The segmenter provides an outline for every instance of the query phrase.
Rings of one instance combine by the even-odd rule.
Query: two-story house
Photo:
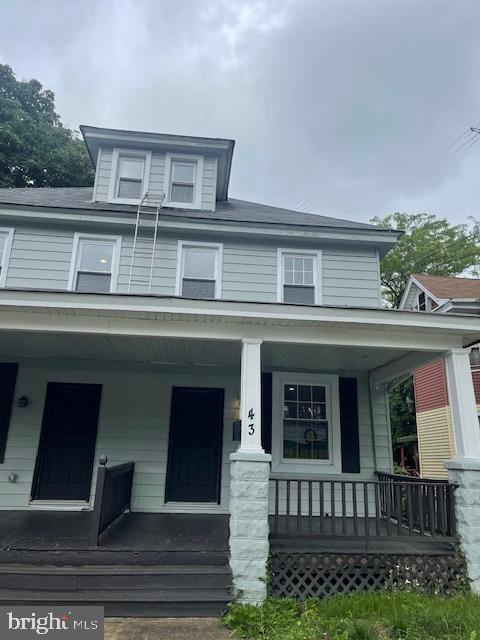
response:
[[[413,371],[415,398],[419,462],[421,475],[431,478],[447,478],[445,462],[455,455],[455,443],[449,401],[449,392],[443,359],[439,358]],[[410,278],[400,304],[400,308],[419,311],[452,314],[470,314],[480,316],[480,279],[449,277],[425,274],[413,274]],[[477,410],[480,421],[480,352],[479,345],[474,345],[470,354],[471,372],[474,387]]]
[[[457,540],[451,484],[424,483],[413,488],[393,476],[386,381],[422,363],[444,356],[451,381],[453,422],[459,438],[456,482],[461,477],[463,457],[480,458],[480,436],[473,431],[473,391],[463,384],[470,344],[480,339],[478,318],[386,310],[380,304],[380,260],[399,238],[399,232],[366,224],[236,200],[227,196],[234,143],[230,140],[81,127],[95,171],[94,188],[0,189],[0,510],[0,602],[104,603],[108,613],[189,615],[218,612],[232,596],[254,603],[264,599],[266,560],[271,553],[275,593],[320,594],[327,583],[336,591],[358,588],[366,582],[359,574],[368,565],[373,587],[388,576],[389,566],[369,561],[381,549],[417,557],[443,551],[449,563]],[[366,558],[342,569],[323,560],[333,552]]]

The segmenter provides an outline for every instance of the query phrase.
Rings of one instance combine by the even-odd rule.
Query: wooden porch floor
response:
[[[324,518],[292,517],[278,516],[277,527],[273,527],[275,516],[270,516],[271,531],[277,530],[270,538],[272,551],[281,550],[326,553],[367,553],[443,555],[451,553],[456,547],[456,543],[438,536],[430,536],[410,535],[407,527],[403,526],[399,528],[392,522],[388,528],[386,519],[379,519],[378,524],[375,518],[356,518],[356,529],[354,518],[346,517]]]
[[[89,547],[88,534],[92,516],[92,512],[17,511],[0,511],[0,551],[85,551],[93,549],[109,551],[205,551],[226,552],[228,548],[228,515],[188,514],[130,513],[107,533],[98,548]]]

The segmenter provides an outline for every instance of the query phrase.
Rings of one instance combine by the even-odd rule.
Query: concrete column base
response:
[[[455,492],[455,507],[458,531],[462,550],[466,558],[468,574],[473,591],[480,594],[480,459],[453,459],[445,464],[448,470],[450,482],[455,483],[458,487]]]
[[[268,496],[271,455],[260,452],[247,452],[239,451],[230,455],[231,474],[230,497],[230,562],[233,578],[233,594],[236,601],[243,603],[260,604],[266,598],[266,568],[269,552]]]

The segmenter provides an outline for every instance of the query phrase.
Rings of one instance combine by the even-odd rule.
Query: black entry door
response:
[[[32,495],[33,499],[50,500],[89,500],[90,492],[102,385],[59,383],[48,383],[40,445],[38,454]]]
[[[220,502],[220,479],[223,425],[223,409],[224,389],[190,388],[173,387],[172,392],[172,399],[166,493],[166,501],[201,502]]]

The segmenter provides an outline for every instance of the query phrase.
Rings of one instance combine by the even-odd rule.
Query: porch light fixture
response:
[[[17,403],[18,407],[22,408],[26,408],[28,406],[29,402],[28,398],[24,395],[19,398]]]

